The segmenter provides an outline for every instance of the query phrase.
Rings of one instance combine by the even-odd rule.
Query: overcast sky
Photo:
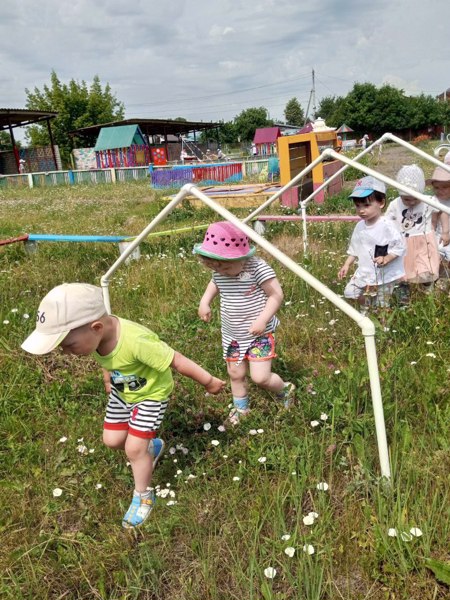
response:
[[[25,88],[41,87],[49,81],[52,68],[65,83],[72,78],[89,83],[97,73],[102,83],[109,82],[118,99],[124,102],[127,118],[173,118],[182,116],[190,120],[230,120],[245,108],[265,105],[273,119],[282,119],[286,102],[295,95],[306,110],[312,86],[311,71],[316,70],[316,104],[325,96],[346,94],[356,82],[391,83],[411,94],[424,93],[436,95],[450,85],[450,0],[245,0],[95,0],[19,0],[15,2],[3,2],[0,11],[0,107],[24,108],[26,99]]]

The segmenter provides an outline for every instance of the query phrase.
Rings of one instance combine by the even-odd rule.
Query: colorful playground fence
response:
[[[92,185],[145,180],[151,175],[153,187],[166,188],[181,187],[186,183],[191,183],[208,185],[239,182],[245,177],[257,175],[269,167],[269,159],[250,160],[221,163],[199,163],[188,165],[177,165],[170,167],[153,167],[153,172],[149,173],[150,167],[121,167],[102,169],[94,169],[39,172],[0,176],[0,188],[17,187],[36,187],[84,184]]]
[[[30,173],[4,176],[0,176],[0,188],[13,187],[41,187],[62,185],[91,184],[95,185],[129,181],[143,180],[148,178],[148,167],[143,167],[116,168],[106,169],[72,170]]]
[[[241,181],[243,176],[241,162],[228,162],[224,163],[219,163],[184,165],[161,169],[156,170],[151,164],[149,170],[152,187],[157,189],[180,188],[187,183],[191,183],[205,185],[216,185],[222,183],[235,183]]]

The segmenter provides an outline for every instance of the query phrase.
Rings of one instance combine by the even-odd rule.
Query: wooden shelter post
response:
[[[54,160],[55,170],[58,170],[58,168],[55,150],[53,137],[50,124],[50,119],[46,119],[47,125],[50,141],[53,159]]]
[[[13,131],[10,120],[8,117],[8,125],[11,141],[13,147],[13,151],[17,169],[17,172],[20,173],[20,160],[19,155],[14,136]]]

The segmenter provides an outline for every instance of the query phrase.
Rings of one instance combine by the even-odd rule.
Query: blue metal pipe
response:
[[[84,235],[66,235],[44,234],[29,234],[28,240],[33,241],[40,241],[83,242],[114,242],[116,243],[133,239],[127,236],[106,236]]]

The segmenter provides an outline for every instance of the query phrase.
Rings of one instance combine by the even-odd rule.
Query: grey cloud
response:
[[[418,89],[427,90],[447,86],[443,79],[448,71],[447,34],[445,24],[450,20],[450,1],[433,0],[433,12],[440,15],[439,23],[433,25],[433,36],[424,35],[430,8],[420,0],[372,0],[366,3],[359,0],[317,0],[307,3],[297,0],[260,0],[256,3],[240,0],[167,0],[161,3],[135,0],[132,5],[121,0],[78,0],[73,2],[22,0],[18,3],[6,3],[0,26],[0,55],[6,98],[24,97],[24,89],[48,83],[51,69],[55,69],[62,80],[83,79],[89,83],[97,73],[103,82],[108,81],[118,97],[131,107],[128,112],[145,111],[147,116],[177,116],[189,111],[190,117],[210,119],[229,118],[240,112],[240,107],[265,104],[271,112],[282,114],[281,104],[293,96],[308,98],[311,68],[315,68],[319,95],[344,94],[352,87],[354,80],[371,81],[377,85],[386,80],[411,82]],[[210,95],[211,99],[187,100]],[[258,99],[265,97],[274,98],[266,103]],[[408,27],[398,27],[408,18]],[[431,67],[439,63],[439,70]]]

